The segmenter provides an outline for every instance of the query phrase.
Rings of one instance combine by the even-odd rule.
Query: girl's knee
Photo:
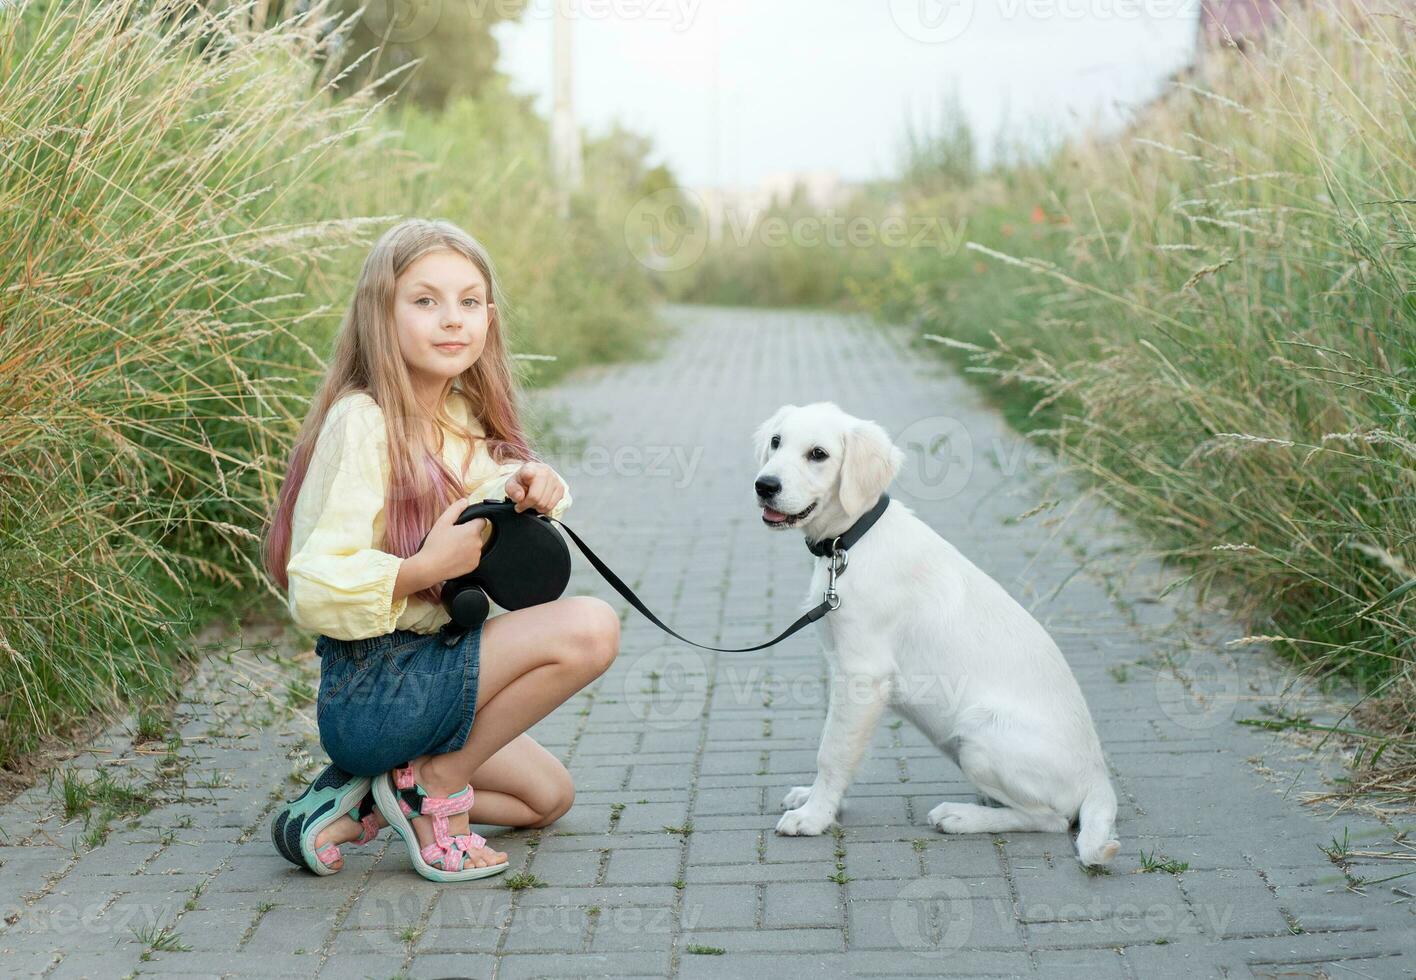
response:
[[[576,596],[570,601],[574,603],[575,639],[573,652],[577,661],[595,676],[605,672],[618,654],[620,640],[620,623],[618,615],[610,605],[596,596]]]
[[[539,819],[530,825],[533,828],[543,828],[553,823],[571,809],[575,795],[575,789],[569,773],[561,766],[555,774],[549,777],[548,784],[541,789],[531,806],[537,812]]]

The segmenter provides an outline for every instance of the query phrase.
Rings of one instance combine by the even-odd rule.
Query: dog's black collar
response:
[[[858,519],[850,528],[840,535],[814,542],[807,540],[806,545],[814,556],[828,557],[837,549],[845,551],[855,544],[875,523],[887,507],[890,499],[887,493],[882,493],[875,505]]]

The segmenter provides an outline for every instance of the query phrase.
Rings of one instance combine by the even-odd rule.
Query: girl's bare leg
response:
[[[467,816],[475,823],[514,827],[544,827],[552,823],[570,809],[574,798],[574,788],[570,775],[558,758],[539,744],[528,733],[523,733],[499,750],[475,772],[470,782],[474,787],[474,806]],[[355,840],[360,834],[360,826],[347,816],[337,821],[319,835],[315,846],[320,847],[329,842],[340,844]],[[387,823],[376,807],[373,814],[378,827],[385,827]],[[330,865],[337,870],[342,866],[342,859]]]
[[[605,671],[619,652],[619,619],[611,606],[596,597],[576,596],[492,617],[483,626],[478,692],[473,724],[465,745],[454,752],[411,760],[416,778],[430,795],[446,796],[463,788],[492,756]],[[486,847],[468,853],[465,866],[480,867],[505,861],[506,854]],[[431,817],[419,817],[412,820],[420,847],[433,842]],[[468,833],[469,813],[449,817],[449,834],[456,835]],[[506,801],[491,799],[490,809],[505,809]],[[474,786],[474,812],[479,810],[477,794],[481,787]]]
[[[562,763],[527,735],[526,730],[606,670],[619,650],[619,620],[611,607],[596,597],[576,596],[521,610],[507,612],[487,620],[483,628],[476,710],[467,742],[457,752],[411,760],[417,779],[431,795],[446,795],[472,783],[475,803],[469,813],[449,817],[449,833],[464,834],[471,822],[512,826],[546,826],[570,808],[574,787]],[[361,828],[345,816],[318,835],[316,846],[355,840]],[[482,847],[468,855],[467,866],[483,866],[505,861],[505,853]],[[430,817],[412,820],[421,847],[433,841]],[[380,828],[388,824],[375,808],[374,818]]]
[[[548,826],[570,809],[574,799],[574,787],[570,774],[558,758],[535,741],[529,734],[523,733],[495,754],[474,773],[470,783],[476,787],[474,808],[468,813],[469,821],[482,824],[532,828]]]

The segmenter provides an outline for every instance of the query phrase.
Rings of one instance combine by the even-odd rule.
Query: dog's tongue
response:
[[[769,508],[763,508],[763,515],[764,519],[770,522],[777,523],[787,520],[787,515]]]

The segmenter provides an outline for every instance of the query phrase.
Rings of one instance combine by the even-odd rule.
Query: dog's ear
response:
[[[777,433],[781,424],[789,413],[795,410],[799,407],[791,403],[782,406],[770,417],[760,425],[754,434],[753,441],[754,457],[759,467],[764,464],[769,453],[769,447],[772,436]]]
[[[904,452],[894,445],[885,430],[872,420],[855,423],[845,434],[838,495],[842,508],[848,515],[855,516],[872,504],[894,479],[906,460]]]

